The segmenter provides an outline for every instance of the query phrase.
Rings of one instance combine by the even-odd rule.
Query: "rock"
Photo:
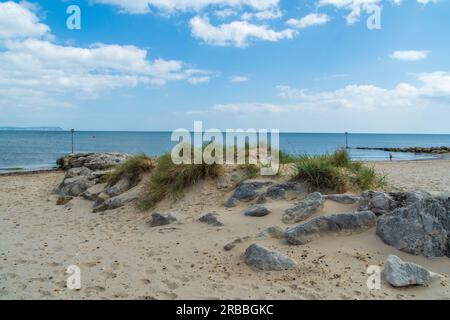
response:
[[[450,212],[444,199],[435,199],[429,194],[423,193],[415,193],[409,196],[406,207],[398,208],[389,213],[384,215],[379,219],[377,227],[377,234],[385,243],[405,252],[416,255],[423,255],[426,257],[437,257],[446,256],[450,257]]]
[[[152,219],[150,223],[151,227],[155,227],[168,225],[178,220],[171,214],[170,213],[165,215],[157,213],[153,213],[152,215]]]
[[[224,206],[227,208],[232,208],[237,206],[238,200],[232,197],[230,198],[225,202]]]
[[[282,221],[287,224],[291,224],[300,222],[305,220],[323,208],[324,204],[324,198],[321,193],[317,192],[307,195],[307,198],[293,207],[286,210],[283,216]]]
[[[229,251],[236,247],[236,245],[244,242],[247,241],[251,240],[251,237],[245,236],[247,237],[242,237],[238,238],[231,242],[225,245],[224,248],[227,251]]]
[[[263,205],[253,205],[244,212],[245,217],[246,216],[255,217],[263,217],[271,213],[272,212]]]
[[[213,214],[214,213],[210,213],[203,216],[199,219],[199,221],[207,224],[212,226],[219,227],[223,226],[223,222],[222,224],[217,218],[217,215]]]
[[[83,193],[81,195],[84,199],[92,201],[96,201],[100,194],[104,191],[105,185],[106,184],[98,184],[93,186],[88,189]],[[107,199],[106,198],[101,201],[102,202]]]
[[[246,264],[257,269],[265,271],[277,271],[288,270],[292,269],[296,267],[296,262],[290,258],[276,251],[271,250],[257,244],[253,244],[249,247],[248,247],[244,255]]]
[[[112,210],[121,207],[127,203],[134,201],[138,199],[140,195],[140,192],[131,190],[131,191],[122,194],[115,197],[110,198],[106,200],[102,203],[96,206],[94,206],[93,212],[100,212],[108,210]]]
[[[257,202],[260,204],[264,203],[268,200],[266,199],[277,200],[283,200],[287,198],[287,193],[290,191],[301,192],[305,191],[305,189],[303,185],[297,183],[291,182],[287,182],[289,183],[282,183],[273,185],[268,188],[266,192],[265,192],[259,196]]]
[[[113,197],[114,197],[123,193],[130,189],[132,187],[129,180],[127,179],[121,179],[115,184],[105,189],[105,192],[108,196]]]
[[[96,198],[93,207],[94,205],[94,208],[99,206],[103,203],[110,198],[105,192],[100,192],[102,193],[98,194]]]
[[[90,180],[85,176],[77,176],[79,177],[69,178],[65,179],[56,190],[55,190],[57,194],[64,196],[66,196],[64,195],[76,197],[80,195],[95,184],[95,181]]]
[[[56,205],[59,206],[65,205],[70,202],[73,198],[74,197],[68,196],[59,196],[57,200]]]
[[[341,194],[338,194],[334,195],[329,195],[325,196],[325,199],[328,200],[343,204],[354,204],[360,201],[360,197],[359,197],[352,195]],[[365,211],[367,210],[363,210],[361,211]]]
[[[270,227],[264,230],[257,235],[258,238],[262,240],[264,240],[272,238],[276,239],[280,239],[284,238],[284,234],[285,232],[282,228],[275,226],[274,227]]]
[[[303,245],[313,240],[313,239],[324,235],[342,233],[350,233],[361,232],[376,226],[376,215],[370,211],[363,211],[365,212],[347,213],[328,216],[320,216],[301,224],[291,227],[286,230],[285,236],[288,243],[295,245]]]
[[[68,170],[66,174],[65,178],[72,178],[82,176],[88,176],[93,173],[92,172],[91,170],[85,167],[80,167],[76,168],[73,168]]]
[[[413,263],[403,261],[398,257],[394,255],[390,255],[386,260],[382,274],[385,280],[390,284],[395,287],[403,287],[413,285],[427,285],[433,281],[434,274],[428,270],[423,267]]]
[[[395,209],[399,205],[389,193],[381,192],[368,191],[363,193],[361,197],[360,202],[358,209],[360,211],[365,211],[369,210],[373,212],[378,215],[382,215],[387,213]]]
[[[232,196],[227,202],[228,203],[235,203],[238,201],[243,201],[248,202],[254,199],[259,195],[260,191],[261,188],[274,184],[270,181],[254,181],[252,182],[244,182],[239,185],[234,192]]]
[[[80,154],[70,155],[59,158],[57,161],[58,166],[63,169],[67,170],[73,168],[85,167],[95,171],[96,170],[104,170],[110,168],[119,164],[125,161],[131,157],[131,155],[118,153],[82,153]]]

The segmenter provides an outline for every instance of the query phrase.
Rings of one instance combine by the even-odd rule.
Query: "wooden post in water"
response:
[[[72,152],[70,153],[74,154],[74,137],[75,129],[72,129],[70,130],[71,134],[71,146]]]
[[[348,137],[349,133],[347,132],[345,132],[346,145],[346,149],[349,149],[348,141]]]

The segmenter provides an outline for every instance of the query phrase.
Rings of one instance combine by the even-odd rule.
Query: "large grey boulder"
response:
[[[150,222],[151,227],[156,227],[168,225],[178,220],[171,214],[167,214],[153,213],[152,216],[152,218]]]
[[[244,212],[245,217],[246,216],[253,217],[263,217],[271,213],[271,211],[263,205],[253,205]]]
[[[58,195],[65,196],[69,196],[76,197],[80,195],[95,184],[97,181],[91,180],[85,176],[78,176],[73,178],[67,178],[57,187],[55,191]]]
[[[303,245],[308,243],[314,239],[325,235],[341,233],[346,234],[361,232],[369,229],[375,227],[376,223],[376,215],[370,211],[363,212],[338,214],[329,216],[320,216],[303,223],[291,227],[286,230],[285,235],[287,242],[294,245]]]
[[[445,199],[437,199],[428,194],[421,192],[410,196],[409,199],[415,197],[415,201],[408,200],[406,206],[398,208],[391,212],[382,216],[378,221],[377,234],[385,243],[405,252],[416,255],[423,255],[427,257],[433,257],[450,256],[450,213]]]
[[[316,192],[306,196],[308,197],[293,207],[286,210],[281,220],[286,224],[292,224],[304,221],[323,208],[325,200],[321,193]]]
[[[274,251],[257,244],[253,244],[249,247],[248,247],[244,255],[246,264],[259,270],[268,271],[276,271],[289,270],[295,268],[297,264],[294,260],[276,251]]]
[[[352,195],[344,194],[337,194],[333,195],[326,195],[324,199],[343,204],[354,204],[360,201],[360,197]],[[367,209],[366,210],[362,210],[362,211],[366,211]]]
[[[89,176],[92,174],[92,170],[88,169],[90,168],[82,167],[76,167],[78,168],[73,168],[68,170],[66,173],[65,178],[73,178],[81,176]]]
[[[93,212],[100,212],[104,211],[111,210],[122,207],[123,206],[127,203],[134,201],[138,199],[140,195],[140,193],[141,192],[132,190],[130,191],[122,194],[105,200],[105,201],[98,205],[93,207]]]
[[[403,261],[398,257],[394,255],[390,255],[386,260],[382,274],[385,280],[390,284],[395,287],[402,287],[414,285],[426,285],[431,283],[434,277],[434,273],[431,272],[423,267],[413,263]]]
[[[84,198],[84,199],[92,201],[96,201],[101,193],[103,192],[105,188],[105,184],[96,184],[88,189],[80,195]],[[106,198],[101,201],[102,202],[107,199]]]

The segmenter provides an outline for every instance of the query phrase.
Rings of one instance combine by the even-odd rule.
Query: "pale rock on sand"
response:
[[[250,266],[260,270],[267,271],[276,271],[289,270],[295,268],[297,264],[294,260],[276,251],[269,249],[257,244],[253,244],[249,247],[248,247],[245,253],[245,262]]]
[[[323,208],[325,200],[321,193],[316,192],[307,196],[304,200],[297,204],[293,207],[286,210],[283,216],[282,221],[286,224],[290,224],[297,223],[303,221],[307,219],[317,212]]]
[[[387,259],[384,266],[383,272],[383,276],[386,281],[390,284],[395,287],[403,287],[413,285],[426,285],[431,283],[433,279],[433,273],[423,267],[413,263],[403,261],[398,257],[394,255],[390,255]]]

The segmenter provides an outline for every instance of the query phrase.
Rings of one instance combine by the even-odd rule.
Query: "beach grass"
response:
[[[380,188],[384,187],[386,182],[385,177],[378,175],[374,168],[360,162],[352,161],[347,150],[341,149],[330,155],[309,156],[307,155],[294,157],[293,162],[295,173],[292,179],[296,181],[304,181],[308,183],[310,187],[316,190],[328,190],[341,193],[351,190],[367,190],[373,188]]]
[[[140,200],[140,207],[145,210],[154,208],[157,204],[165,198],[170,197],[176,199],[181,197],[185,188],[195,185],[200,181],[209,178],[217,178],[222,174],[223,166],[216,164],[208,164],[204,163],[200,164],[174,164],[171,157],[171,154],[166,154],[158,158],[156,167],[150,178],[145,184],[143,193]]]
[[[125,179],[129,181],[130,185],[134,186],[138,184],[143,174],[151,172],[155,168],[155,164],[153,160],[144,154],[141,154],[134,156],[114,168],[113,171],[106,176],[106,182],[109,187],[115,184],[120,180]]]

